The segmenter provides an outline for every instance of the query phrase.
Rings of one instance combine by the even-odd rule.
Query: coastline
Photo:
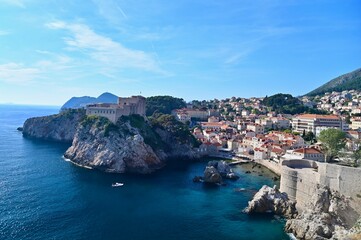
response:
[[[69,159],[64,157],[64,155],[62,155],[62,159],[63,157],[64,161],[69,162],[79,167],[80,167],[92,170],[94,168],[87,166],[76,163]]]

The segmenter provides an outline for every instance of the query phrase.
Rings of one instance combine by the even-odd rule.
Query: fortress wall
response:
[[[281,176],[280,189],[281,192],[286,192],[288,195],[289,199],[293,200],[297,200],[296,199],[297,192],[298,172],[294,170],[289,168],[283,167]]]
[[[351,197],[350,201],[352,208],[361,214],[361,169],[342,166],[305,160],[286,160],[282,162],[282,169],[280,190],[287,193],[290,199],[297,201],[297,209],[302,210],[315,193],[318,184],[330,187],[330,189],[338,191],[343,195]],[[314,166],[318,166],[316,171]]]
[[[297,208],[302,210],[306,205],[314,194],[316,190],[317,182],[319,177],[318,173],[310,169],[303,169],[306,171],[299,171],[302,169],[294,169],[287,167],[283,167],[282,170],[280,189],[281,192],[286,192],[291,200],[297,200]]]
[[[319,166],[320,180],[320,184],[330,186],[331,189],[338,191],[342,194],[346,196],[351,196],[351,202],[357,211],[361,214],[361,168],[355,168],[337,165],[329,164],[320,164]]]

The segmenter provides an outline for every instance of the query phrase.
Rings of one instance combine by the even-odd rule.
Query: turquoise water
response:
[[[28,117],[46,115],[59,112],[57,108],[46,107],[0,106],[0,239],[169,239],[273,239],[277,240],[288,239],[283,230],[284,223],[271,216],[249,216],[241,212],[256,190],[264,184],[273,185],[272,179],[256,174],[245,174],[241,166],[235,169],[241,176],[240,180],[227,182],[227,186],[217,187],[207,187],[199,183],[193,183],[192,178],[196,175],[201,175],[206,162],[189,163],[185,162],[174,162],[155,174],[145,176],[109,174],[81,168],[63,160],[62,155],[69,145],[23,138],[20,132],[16,130]],[[116,188],[111,187],[112,182],[125,182],[124,187]],[[235,191],[235,188],[247,188],[244,192]]]

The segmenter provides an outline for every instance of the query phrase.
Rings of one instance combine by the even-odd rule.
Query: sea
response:
[[[149,239],[165,240],[182,239],[212,239],[277,240],[290,239],[283,231],[285,221],[278,217],[265,214],[250,216],[242,212],[257,190],[265,184],[272,186],[277,183],[272,178],[272,173],[263,168],[252,169],[245,165],[238,166],[233,169],[241,177],[236,181],[226,181],[226,186],[208,186],[201,183],[193,183],[193,177],[202,174],[208,159],[197,162],[191,162],[186,159],[169,162],[166,167],[152,174],[147,175],[129,174],[113,174],[82,168],[64,160],[62,156],[70,144],[36,140],[23,137],[17,128],[22,126],[27,118],[58,113],[59,107],[0,105],[0,240],[21,239],[73,239],[108,239],[140,240]],[[114,188],[110,185],[116,182],[122,182],[125,186]],[[252,170],[250,174],[245,174],[246,170]]]

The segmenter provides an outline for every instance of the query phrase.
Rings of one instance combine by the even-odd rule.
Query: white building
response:
[[[326,127],[331,128],[329,127],[336,128],[342,130],[342,122],[340,117],[335,115],[329,115],[307,114],[303,114],[297,116],[292,119],[292,125],[293,131],[301,133],[306,132],[313,132],[316,136],[316,127]]]

